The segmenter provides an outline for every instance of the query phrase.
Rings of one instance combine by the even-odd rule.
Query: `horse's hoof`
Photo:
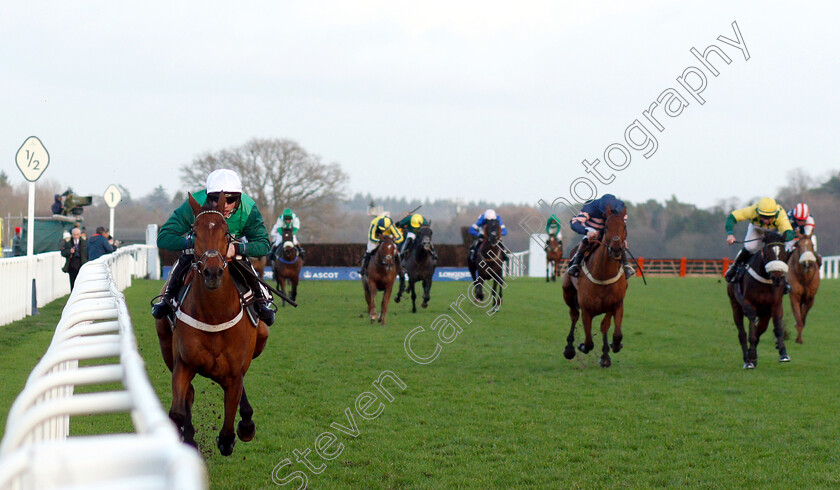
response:
[[[401,299],[399,296],[395,298],[394,301],[395,303],[399,303]]]
[[[570,360],[574,358],[576,353],[574,347],[571,345],[567,345],[564,350],[563,354],[566,359]]]
[[[217,436],[216,440],[218,449],[219,449],[221,455],[228,456],[232,454],[234,447],[236,443],[236,439],[234,437],[229,444],[224,444],[226,443],[221,442],[220,438]]]
[[[786,354],[782,354],[779,358],[779,362],[790,362],[791,360],[791,358]]]
[[[803,344],[803,341],[801,337],[798,337],[795,342],[799,344]]]
[[[607,368],[611,366],[611,359],[608,357],[602,357],[599,361],[599,365],[603,368]]]
[[[423,302],[421,305],[421,307],[425,309],[426,308],[428,307],[428,303],[427,302]]]
[[[618,344],[612,343],[610,343],[610,346],[614,353],[618,353],[623,347],[623,344],[619,343]]]
[[[744,364],[743,369],[755,369],[756,366],[755,363],[751,362],[752,361],[748,361]]]
[[[587,348],[585,344],[586,343],[580,343],[578,347],[578,348],[581,352],[585,354],[589,352],[590,352],[591,349]]]
[[[237,426],[237,437],[244,442],[250,442],[255,437],[256,429],[254,421],[248,421],[240,420]]]

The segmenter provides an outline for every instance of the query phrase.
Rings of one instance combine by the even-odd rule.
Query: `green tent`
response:
[[[34,220],[34,231],[35,239],[33,249],[34,254],[60,250],[64,232],[70,232],[79,218],[55,216],[49,217],[36,217]],[[28,219],[24,219],[22,227],[22,241],[26,250],[28,227]]]

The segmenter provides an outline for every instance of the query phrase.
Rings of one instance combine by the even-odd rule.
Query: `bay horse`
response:
[[[796,342],[802,344],[802,332],[805,326],[807,316],[814,303],[815,297],[820,284],[820,272],[821,260],[814,250],[813,242],[810,235],[806,236],[803,235],[797,239],[794,249],[788,260],[788,270],[787,279],[791,289],[789,294],[792,311],[795,319],[797,334]]]
[[[430,297],[430,291],[434,274],[438,262],[432,255],[432,237],[433,233],[430,227],[424,226],[417,231],[414,248],[402,266],[408,276],[408,290],[411,294],[412,304],[412,312],[416,313],[416,303],[415,282],[422,282],[423,287],[422,308],[427,308]],[[406,288],[404,277],[400,273],[400,284],[398,293],[395,299],[395,303],[399,303],[402,295]]]
[[[757,364],[757,347],[760,337],[766,330],[772,317],[776,339],[776,347],[779,352],[779,362],[789,362],[790,358],[787,353],[784,343],[784,331],[782,323],[783,311],[783,295],[786,273],[788,272],[787,255],[781,235],[771,231],[764,234],[762,248],[749,259],[745,267],[745,272],[734,282],[728,283],[727,290],[733,312],[733,316],[742,350],[744,365],[744,369],[754,369]],[[749,321],[749,334],[745,331],[743,319],[745,315]]]
[[[484,297],[483,284],[492,280],[494,284],[490,290],[495,303],[491,311],[499,311],[503,296],[503,289],[507,286],[503,279],[503,275],[505,251],[504,246],[501,242],[501,227],[498,220],[486,220],[484,228],[486,238],[481,244],[475,254],[474,262],[472,266],[475,272],[474,278],[476,299],[483,301]]]
[[[223,192],[216,207],[209,201],[202,208],[190,194],[189,202],[195,217],[193,227],[195,261],[185,282],[189,286],[172,323],[168,317],[155,321],[163,359],[172,374],[172,404],[168,415],[178,428],[185,443],[197,447],[191,411],[195,396],[192,380],[198,374],[213,380],[224,389],[224,420],[217,439],[217,446],[221,454],[226,456],[232,454],[235,443],[233,424],[238,406],[241,418],[236,433],[242,441],[251,441],[257,432],[252,418],[253,409],[248,401],[243,380],[252,360],[260,355],[266,345],[269,329],[261,320],[255,327],[246,315],[225,256],[232,239],[223,212],[226,200]]]
[[[383,291],[381,311],[378,317],[379,323],[384,327],[387,310],[396,276],[399,269],[399,260],[398,249],[392,235],[383,235],[382,240],[368,264],[361,277],[367,303],[371,325],[377,320],[376,303],[376,297],[377,291]]]
[[[585,335],[584,342],[579,344],[578,349],[584,354],[589,352],[595,347],[592,335],[592,321],[597,315],[605,314],[600,324],[603,342],[602,355],[598,364],[605,368],[611,366],[610,349],[616,354],[623,348],[622,339],[623,304],[628,284],[622,265],[622,257],[625,251],[627,233],[625,221],[626,209],[616,213],[607,206],[606,211],[605,227],[601,240],[590,240],[590,250],[581,263],[581,275],[577,278],[572,277],[567,272],[563,274],[562,283],[564,300],[570,309],[571,326],[563,356],[570,360],[575,357],[574,336],[577,321],[581,316]],[[608,343],[608,335],[611,320],[614,324],[612,343]]]
[[[547,242],[546,251],[546,282],[555,281],[558,276],[560,276],[561,264],[563,251],[562,246],[562,242],[557,240],[555,236],[551,236]]]
[[[273,262],[272,266],[277,287],[285,294],[286,290],[286,283],[289,282],[291,292],[290,298],[295,302],[300,273],[303,265],[303,259],[299,255],[293,241],[293,232],[289,229],[284,229],[282,237],[282,250]],[[281,303],[285,306],[285,300]]]

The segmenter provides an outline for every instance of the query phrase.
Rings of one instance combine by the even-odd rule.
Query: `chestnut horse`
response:
[[[285,294],[287,280],[290,285],[292,301],[295,301],[300,272],[303,265],[303,259],[298,255],[297,248],[294,246],[292,230],[287,229],[283,231],[282,242],[282,251],[273,262],[274,277],[278,288]],[[285,300],[281,303],[285,306]]]
[[[764,235],[762,248],[749,259],[745,267],[745,272],[734,282],[728,283],[727,290],[733,312],[733,316],[742,350],[745,369],[754,369],[757,364],[757,347],[760,337],[766,330],[772,317],[776,339],[776,347],[779,352],[779,362],[790,362],[784,343],[784,330],[782,326],[784,279],[788,270],[787,257],[781,235],[775,232],[768,232]],[[749,337],[745,330],[743,320],[745,315],[749,321]]]
[[[791,307],[796,323],[797,336],[796,343],[803,343],[802,332],[805,326],[807,316],[814,303],[815,296],[820,284],[820,259],[815,253],[813,243],[810,236],[801,236],[796,242],[794,250],[788,260],[788,269],[787,280],[791,287],[790,294]]]
[[[399,266],[398,249],[392,235],[383,235],[382,240],[376,250],[375,254],[371,259],[361,278],[365,294],[371,324],[377,320],[376,303],[375,305],[377,291],[384,291],[381,306],[381,312],[378,317],[380,324],[384,326],[388,305]]]
[[[412,312],[416,313],[416,303],[415,282],[422,282],[423,288],[423,297],[422,308],[427,308],[430,297],[430,291],[437,261],[431,254],[432,246],[432,232],[431,228],[427,226],[423,226],[418,230],[414,247],[403,266],[408,276],[408,289],[411,294],[412,304]],[[400,284],[398,293],[395,299],[395,303],[399,303],[402,295],[405,289],[405,281],[402,274],[400,274]]]
[[[243,379],[253,359],[260,355],[266,345],[269,329],[263,322],[253,325],[245,313],[224,254],[232,240],[223,212],[226,200],[223,193],[215,207],[209,202],[202,208],[190,194],[189,202],[195,216],[192,232],[194,236],[194,251],[197,258],[187,279],[188,289],[176,313],[174,325],[168,318],[156,320],[156,328],[164,361],[172,373],[172,402],[169,415],[179,429],[185,443],[197,447],[191,409],[196,394],[191,382],[197,373],[213,380],[223,388],[225,413],[222,427],[217,438],[217,445],[221,454],[226,456],[232,454],[235,443],[233,424],[238,406],[241,417],[236,433],[242,441],[250,441],[257,431],[252,420],[253,410],[246,396]]]
[[[628,284],[621,262],[625,247],[627,232],[625,222],[626,209],[616,213],[608,206],[606,210],[605,228],[601,240],[590,240],[594,245],[582,261],[580,277],[574,278],[567,273],[563,274],[562,283],[564,300],[570,309],[571,326],[563,356],[569,360],[575,358],[574,334],[578,318],[582,316],[585,338],[578,348],[582,353],[588,353],[595,347],[591,332],[593,318],[598,315],[605,314],[600,324],[603,342],[602,355],[599,362],[601,367],[611,367],[610,348],[617,354],[622,348],[622,324],[624,307],[623,303]],[[608,343],[608,335],[611,319],[614,323],[612,343]]]
[[[555,236],[551,236],[547,242],[546,253],[546,282],[553,281],[560,275],[562,257],[563,251],[562,246],[562,242],[557,240]]]
[[[501,240],[501,228],[498,220],[487,220],[484,226],[484,231],[486,238],[481,244],[476,252],[473,266],[475,271],[475,297],[480,301],[484,300],[483,284],[492,280],[493,285],[490,291],[495,303],[492,309],[494,312],[499,310],[502,303],[503,291],[507,286],[503,279],[503,274],[505,250]]]

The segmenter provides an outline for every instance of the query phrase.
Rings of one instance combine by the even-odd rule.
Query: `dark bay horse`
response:
[[[562,242],[558,241],[555,236],[551,236],[547,242],[546,253],[546,282],[555,281],[558,276],[560,276],[561,264],[563,251],[562,246]]]
[[[584,353],[588,353],[595,347],[591,331],[593,318],[598,315],[605,314],[600,324],[603,341],[602,355],[599,362],[601,367],[608,367],[612,364],[609,354],[610,348],[617,354],[622,348],[622,324],[624,307],[623,303],[628,285],[621,262],[626,245],[627,232],[625,222],[626,210],[616,213],[607,207],[606,212],[605,229],[601,240],[591,240],[594,244],[581,263],[581,275],[577,278],[571,277],[567,272],[562,275],[563,298],[570,309],[571,327],[564,353],[566,360],[575,358],[574,335],[577,321],[581,315],[586,339],[577,348]],[[608,335],[611,319],[614,323],[612,343],[608,343]]]
[[[788,260],[788,269],[787,280],[791,287],[790,294],[791,307],[795,319],[797,334],[796,343],[803,343],[802,332],[805,326],[807,316],[814,303],[815,297],[820,284],[820,258],[816,253],[810,236],[802,236],[797,239],[795,247]]]
[[[503,279],[503,274],[505,251],[501,239],[501,227],[498,220],[486,220],[484,228],[486,238],[481,244],[476,252],[473,266],[475,271],[474,281],[475,285],[475,297],[480,301],[484,300],[483,284],[492,280],[491,294],[494,298],[493,311],[499,311],[503,296],[503,289],[507,286]]]
[[[231,239],[223,212],[226,200],[223,193],[215,207],[209,201],[202,209],[190,194],[189,201],[195,216],[193,227],[195,257],[198,257],[187,277],[188,290],[179,307],[174,325],[166,318],[156,321],[156,328],[164,361],[172,373],[172,402],[169,415],[180,431],[185,443],[196,446],[191,410],[195,395],[192,381],[197,373],[213,380],[223,388],[225,412],[222,427],[217,438],[217,445],[221,455],[230,455],[233,451],[235,440],[233,424],[238,406],[241,417],[236,433],[242,441],[250,441],[254,437],[256,430],[252,417],[253,411],[245,392],[243,380],[252,360],[261,354],[266,344],[269,330],[263,322],[253,325],[245,314],[225,256]]]
[[[365,294],[371,324],[377,320],[376,303],[375,305],[377,291],[384,291],[381,306],[381,311],[378,317],[380,324],[384,326],[388,305],[399,266],[399,258],[398,249],[391,235],[384,235],[374,255],[371,259],[361,278]]]
[[[282,251],[275,259],[272,264],[274,276],[278,288],[284,293],[286,292],[286,282],[290,284],[291,293],[290,297],[294,301],[296,297],[300,274],[303,264],[303,259],[299,255],[293,241],[293,234],[292,230],[287,229],[283,231],[281,247]],[[285,306],[285,300],[281,303]]]
[[[408,277],[408,289],[411,294],[412,304],[412,312],[416,313],[416,303],[415,282],[422,282],[424,292],[423,297],[422,308],[427,308],[430,297],[430,291],[437,261],[431,254],[432,246],[432,232],[431,228],[427,226],[423,226],[418,230],[415,242],[414,249],[405,261],[403,267]],[[399,291],[395,299],[395,303],[399,303],[402,295],[405,289],[405,281],[401,273]]]
[[[779,362],[790,362],[784,343],[784,330],[782,326],[784,279],[788,270],[787,257],[781,235],[775,232],[768,232],[764,235],[762,248],[749,259],[745,267],[745,271],[738,281],[728,283],[727,290],[733,312],[733,316],[742,350],[745,369],[754,369],[757,364],[757,347],[760,337],[766,330],[772,317],[777,347],[780,355]],[[749,336],[745,330],[743,320],[745,315],[749,321]]]

